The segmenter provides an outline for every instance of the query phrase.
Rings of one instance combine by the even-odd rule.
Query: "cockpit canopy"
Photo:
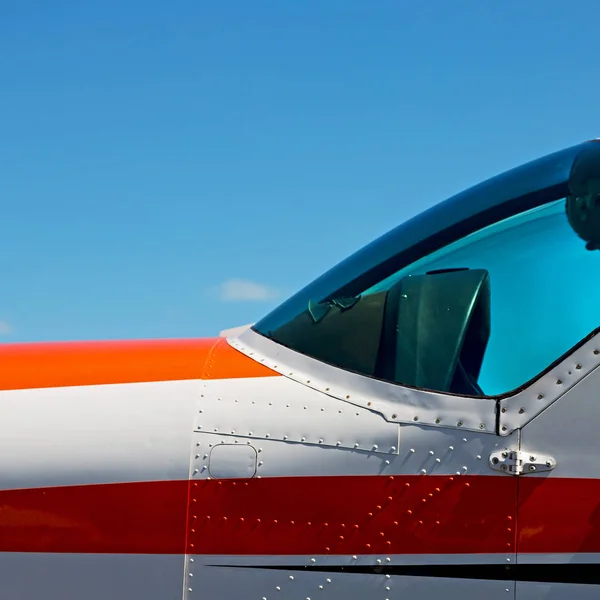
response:
[[[280,344],[327,363],[371,377],[413,387],[469,396],[494,396],[508,393],[534,379],[600,325],[600,252],[593,251],[600,248],[600,141],[574,146],[509,171],[461,193],[389,232],[324,274],[256,324],[254,330]]]

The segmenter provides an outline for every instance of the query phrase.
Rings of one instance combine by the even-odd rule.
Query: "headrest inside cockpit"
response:
[[[308,355],[345,369],[381,379],[420,388],[469,395],[483,395],[477,382],[490,333],[490,277],[486,270],[452,269],[405,277],[387,291],[311,304],[304,313],[276,331],[278,341]]]

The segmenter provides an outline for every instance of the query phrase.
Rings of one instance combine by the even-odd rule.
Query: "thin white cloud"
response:
[[[5,321],[0,320],[0,336],[3,335],[9,335],[13,330],[12,326],[7,322]]]
[[[221,301],[228,302],[261,301],[270,301],[280,296],[277,290],[259,283],[241,279],[229,279],[217,286],[216,291]]]

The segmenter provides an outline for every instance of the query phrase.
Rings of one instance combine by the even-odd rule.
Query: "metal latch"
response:
[[[551,471],[556,467],[556,460],[550,456],[533,453],[517,450],[507,450],[491,453],[489,460],[489,464],[492,469],[497,470],[514,475],[523,475],[533,473]]]

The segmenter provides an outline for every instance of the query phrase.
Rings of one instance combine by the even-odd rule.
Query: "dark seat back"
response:
[[[407,385],[427,389],[469,395],[484,395],[477,382],[490,333],[490,285],[488,271],[481,269],[454,269],[429,272],[425,274],[406,277],[390,288],[386,300],[383,326],[375,376]]]

